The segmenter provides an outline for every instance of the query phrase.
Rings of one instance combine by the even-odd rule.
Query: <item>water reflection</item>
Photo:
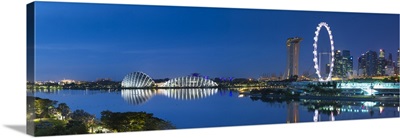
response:
[[[133,111],[141,111],[159,114],[161,118],[167,118],[180,128],[189,128],[209,126],[229,126],[247,124],[294,123],[303,122],[338,121],[342,120],[361,119],[380,118],[399,117],[399,111],[400,109],[398,101],[366,101],[350,100],[302,99],[292,99],[281,96],[250,95],[229,89],[124,89],[120,91],[82,90],[67,90],[52,93],[46,92],[38,92],[33,95],[38,97],[55,100],[70,105],[71,110],[82,109],[89,111],[97,116],[101,116],[101,111],[117,109],[122,112]],[[165,110],[165,103],[174,108],[173,115],[170,110]],[[206,113],[214,113],[212,114],[199,114],[199,112]],[[187,102],[181,100],[197,100]],[[242,94],[242,98],[237,98]],[[140,106],[145,104],[147,106]],[[189,122],[186,120],[193,120]]]
[[[287,123],[295,123],[299,122],[299,113],[298,109],[299,107],[299,103],[297,102],[289,102],[291,103],[287,103]]]
[[[121,91],[121,95],[124,100],[130,104],[137,105],[142,104],[149,100],[150,99],[155,95],[156,95],[156,91],[152,89],[124,89]]]
[[[321,118],[319,116],[319,114],[318,110],[315,110],[314,112],[313,121],[315,122],[320,121],[317,119]]]
[[[364,119],[369,118],[396,117],[399,117],[399,111],[400,109],[398,101],[360,101],[352,100],[354,101],[338,100],[323,100],[295,99],[275,97],[259,96],[250,96],[251,101],[260,101],[274,105],[281,105],[278,103],[286,103],[286,120],[287,123],[292,123],[303,122],[307,120],[306,118],[304,121],[304,116],[300,118],[299,113],[300,107],[305,108],[305,110],[311,113],[309,117],[305,117],[312,121],[316,122],[323,121],[331,121],[351,119],[362,118]]]
[[[190,89],[157,89],[159,90],[151,89],[125,89],[121,90],[121,95],[124,100],[129,103],[134,105],[138,105],[142,104],[146,102],[154,96],[157,95],[162,95],[167,97],[170,98],[181,100],[194,100],[208,97],[213,95],[217,93],[219,89],[213,88],[205,88],[201,89],[197,88],[194,88]]]
[[[332,111],[329,118],[331,122],[332,121],[335,121],[335,117]]]
[[[211,96],[217,93],[218,90],[216,89],[165,89],[163,93],[164,95],[170,98],[172,98],[180,100],[192,100],[199,99]]]

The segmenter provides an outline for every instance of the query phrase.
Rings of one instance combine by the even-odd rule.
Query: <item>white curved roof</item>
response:
[[[130,73],[125,76],[121,84],[122,87],[127,88],[137,88],[150,87],[155,85],[155,83],[153,79],[146,74],[142,72],[132,72],[134,73]]]
[[[164,83],[163,87],[215,87],[219,85],[211,80],[200,77],[194,76],[183,76],[185,77],[180,77],[172,79]]]

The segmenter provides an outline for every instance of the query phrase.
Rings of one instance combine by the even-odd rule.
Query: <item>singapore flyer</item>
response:
[[[313,59],[314,63],[314,68],[316,69],[316,73],[318,76],[318,80],[321,81],[329,81],[332,79],[332,75],[334,64],[334,43],[332,33],[330,29],[330,28],[326,22],[320,22],[316,28],[315,34],[313,47],[314,47],[313,53],[314,57]],[[318,39],[319,33],[322,27],[324,27],[326,28],[329,35],[330,42],[331,48],[331,57],[330,61],[331,61],[328,77],[325,79],[322,78],[320,72],[320,68],[318,65],[320,59],[317,58],[318,53],[317,52],[318,47],[317,42],[318,44]]]

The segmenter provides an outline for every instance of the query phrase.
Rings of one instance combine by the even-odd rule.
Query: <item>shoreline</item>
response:
[[[287,97],[284,95],[276,95],[270,94],[272,95],[255,94],[251,94],[249,93],[244,95],[254,97],[262,98],[260,97],[271,98],[292,99],[296,99],[315,100],[326,100],[345,101],[370,101],[389,102],[400,102],[400,99],[397,95],[396,97],[392,96],[387,96],[363,97],[345,96],[313,96],[309,95],[305,96],[299,96]]]

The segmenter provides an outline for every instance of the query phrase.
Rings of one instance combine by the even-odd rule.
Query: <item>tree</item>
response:
[[[62,117],[62,120],[64,120],[68,118],[71,112],[70,108],[69,107],[66,103],[60,103],[57,108],[57,110],[61,113]]]
[[[66,128],[67,135],[68,134],[88,134],[88,129],[82,121],[80,121],[70,120],[67,124],[65,128]]]
[[[55,101],[47,99],[36,98],[35,101],[35,113],[38,118],[50,117],[49,116],[50,111],[49,109],[53,108],[57,103],[57,101]]]
[[[79,121],[83,123],[87,128],[89,128],[93,129],[93,127],[95,124],[95,116],[88,113],[83,110],[75,110],[71,115],[71,119],[74,121]]]
[[[157,130],[170,129],[174,129],[175,127],[169,122],[152,116],[154,115],[143,112],[112,112],[107,110],[102,112],[101,113],[101,120],[105,127],[111,130],[119,132],[135,131],[148,130]]]

